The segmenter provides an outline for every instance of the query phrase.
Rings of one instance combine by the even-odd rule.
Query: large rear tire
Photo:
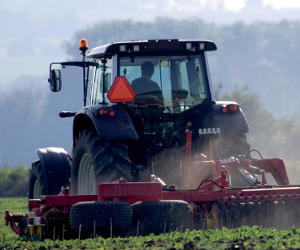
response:
[[[121,177],[128,181],[132,180],[132,165],[128,155],[128,148],[126,144],[116,141],[107,141],[101,140],[95,132],[91,131],[82,131],[73,150],[73,156],[71,176],[71,192],[74,194],[95,194],[97,191],[97,184],[105,182],[111,182],[120,179]]]

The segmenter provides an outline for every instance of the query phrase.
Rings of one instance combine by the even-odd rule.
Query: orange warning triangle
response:
[[[117,76],[114,81],[107,95],[108,99],[113,103],[122,102],[130,102],[134,100],[135,94],[135,93],[130,84],[125,76]]]

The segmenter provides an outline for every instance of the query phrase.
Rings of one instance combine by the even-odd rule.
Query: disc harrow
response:
[[[225,227],[230,228],[236,228],[244,225],[253,226],[273,227],[279,229],[286,229],[293,226],[300,227],[300,186],[288,185],[287,177],[279,179],[278,170],[285,170],[283,162],[277,159],[266,160],[264,168],[263,161],[243,160],[228,162],[211,162],[211,166],[214,171],[215,178],[202,181],[195,189],[179,189],[173,186],[167,186],[158,178],[153,177],[153,182],[128,182],[123,179],[112,183],[98,184],[97,195],[70,195],[68,188],[63,188],[59,195],[49,195],[43,196],[39,199],[33,199],[29,200],[30,213],[15,215],[5,211],[5,221],[15,233],[33,239],[41,239],[45,238],[56,239],[91,237],[91,235],[101,235],[105,237],[117,236],[142,235],[153,233],[158,234],[175,230],[179,231],[187,228],[194,229],[204,229]],[[261,183],[252,186],[237,188],[231,188],[230,175],[237,173],[234,168],[258,165],[263,169],[270,169],[270,162],[276,162],[276,171],[272,170],[278,180],[277,187]],[[205,167],[209,163],[205,162]]]
[[[212,208],[210,212],[216,219],[213,228],[218,227],[236,228],[244,225],[251,226],[256,225],[269,228],[272,227],[279,229],[286,229],[292,227],[300,227],[300,200],[296,198],[291,197],[288,199],[270,200],[272,199],[255,199],[255,196],[251,201],[246,197],[242,197],[243,201],[237,201],[233,202],[228,199],[224,203],[224,198],[212,205]]]

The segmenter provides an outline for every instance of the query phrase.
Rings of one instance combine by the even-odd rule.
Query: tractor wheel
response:
[[[115,141],[104,141],[100,139],[94,131],[83,131],[80,135],[73,150],[73,156],[71,176],[71,192],[74,194],[95,194],[97,191],[97,184],[99,183],[116,181],[122,177],[128,181],[132,180],[132,165],[128,155],[128,148],[126,144]]]
[[[89,237],[94,234],[95,237],[97,233],[102,236],[113,236],[122,235],[127,232],[131,225],[132,221],[132,210],[129,204],[125,202],[117,201],[98,201],[96,202],[80,202],[72,206],[70,210],[70,225],[73,230],[79,234],[79,230],[82,237]]]
[[[133,215],[133,224],[136,230],[136,235],[146,235],[152,233],[157,234],[169,232],[174,231],[182,231],[187,228],[193,228],[193,216],[192,209],[188,203],[183,201],[177,201],[156,201],[138,202],[132,205]]]
[[[40,159],[32,164],[32,169],[30,170],[29,183],[29,191],[28,195],[29,199],[38,199],[43,195],[56,195],[60,192],[62,185],[63,187],[62,181],[58,181],[58,180],[62,179],[59,173],[52,172],[46,171],[40,161]],[[53,178],[57,180],[57,181],[50,181],[50,177],[52,180]]]
[[[40,170],[41,169],[40,165],[40,161],[38,161],[32,164],[32,169],[30,170],[29,185],[29,199],[39,199],[42,194],[42,190],[43,188],[43,193],[45,193],[45,184],[44,186],[45,181],[43,181],[43,176]],[[42,186],[41,184],[42,182]]]

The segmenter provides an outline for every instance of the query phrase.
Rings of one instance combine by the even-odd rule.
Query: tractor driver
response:
[[[134,90],[136,94],[136,100],[134,100],[138,103],[143,102],[143,103],[149,101],[149,103],[163,104],[163,99],[160,87],[159,86],[155,81],[151,80],[152,76],[154,72],[154,65],[151,61],[146,61],[141,64],[141,77],[137,78],[138,79],[133,80],[131,85]]]

